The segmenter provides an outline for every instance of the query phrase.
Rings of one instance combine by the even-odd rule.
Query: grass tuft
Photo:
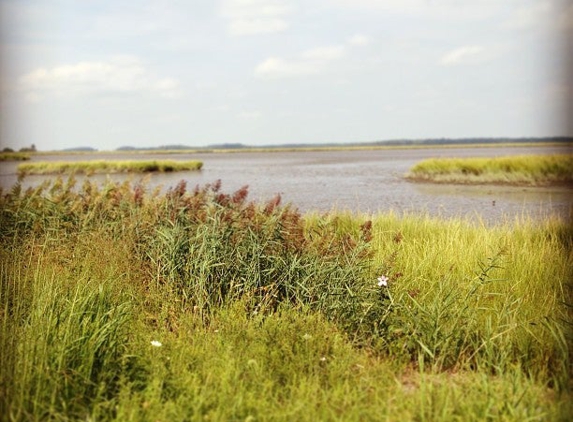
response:
[[[438,158],[425,160],[413,166],[406,177],[411,180],[416,181],[447,183],[481,184],[486,183],[523,185],[530,186],[543,186],[553,184],[573,184],[573,155],[561,154],[563,155],[540,155],[488,158]]]
[[[18,165],[17,171],[20,176],[32,174],[47,174],[84,173],[88,174],[101,173],[135,173],[158,172],[168,172],[198,170],[202,168],[203,163],[199,161],[154,160],[130,160],[120,161],[93,160],[89,161],[53,162],[43,162],[25,163]]]
[[[30,159],[30,154],[26,153],[16,152],[0,152],[0,162],[5,161],[25,161]]]

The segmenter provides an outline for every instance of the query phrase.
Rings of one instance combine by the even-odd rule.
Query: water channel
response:
[[[540,188],[505,186],[475,186],[408,182],[403,176],[418,161],[431,157],[494,157],[512,155],[545,154],[571,152],[571,148],[554,146],[532,147],[484,147],[365,150],[269,152],[203,153],[167,155],[163,154],[140,154],[130,155],[114,153],[35,155],[31,161],[64,161],[98,159],[114,160],[139,159],[160,159],[201,160],[204,164],[202,171],[148,175],[149,190],[157,186],[167,189],[183,179],[187,181],[189,188],[221,180],[223,192],[232,192],[248,184],[250,198],[259,201],[269,200],[278,193],[282,196],[283,203],[290,203],[302,211],[315,211],[345,210],[369,213],[393,211],[397,213],[425,213],[443,218],[462,217],[490,224],[526,215],[540,220],[555,215],[568,217],[573,206],[573,192],[571,188],[557,186]],[[19,163],[5,162],[0,164],[0,186],[6,190],[17,181],[16,168]],[[108,176],[117,181],[129,178],[136,182],[143,176],[123,175],[93,175],[91,179],[104,181]],[[23,187],[33,186],[52,176],[27,176],[23,181]]]

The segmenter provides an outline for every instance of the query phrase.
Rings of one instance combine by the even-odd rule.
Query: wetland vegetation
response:
[[[148,190],[144,184],[84,182],[80,187],[71,179],[58,179],[24,191],[19,184],[0,194],[0,413],[5,420],[116,420],[127,421],[188,420],[568,420],[573,410],[571,371],[573,248],[573,228],[569,221],[554,219],[534,223],[525,219],[492,227],[471,225],[460,219],[445,220],[392,214],[362,215],[346,213],[302,214],[294,207],[281,204],[278,196],[265,203],[249,202],[247,187],[228,194],[216,183],[188,190],[183,181],[164,193]]]
[[[201,170],[203,163],[199,161],[163,160],[88,160],[86,161],[66,161],[52,162],[48,161],[42,162],[24,163],[19,165],[17,169],[19,175],[40,174],[86,173],[84,174],[105,173],[136,173],[159,172],[171,172],[195,170]]]
[[[0,152],[0,162],[5,161],[23,161],[30,160],[30,154],[28,153],[16,152]]]
[[[573,154],[557,154],[555,155],[537,155],[484,158],[432,158],[424,160],[413,166],[407,176],[409,180],[443,183],[454,183],[477,184],[491,183],[498,184],[511,184],[529,186],[544,186],[554,184],[573,184]]]

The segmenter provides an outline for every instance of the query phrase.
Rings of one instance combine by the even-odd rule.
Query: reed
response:
[[[87,180],[80,186],[72,179],[49,181],[25,192],[18,184],[0,196],[0,413],[7,420],[229,420],[242,419],[323,420],[566,420],[572,411],[571,386],[573,229],[568,221],[556,220],[535,223],[525,219],[492,227],[476,226],[461,220],[440,220],[422,216],[330,214],[303,215],[277,197],[260,204],[249,201],[246,187],[230,194],[222,193],[220,183],[188,189],[183,181],[162,195],[139,184],[108,182],[102,186]]]
[[[89,161],[53,162],[44,162],[24,163],[19,165],[17,169],[19,175],[38,174],[49,174],[80,173],[92,174],[97,173],[136,173],[159,172],[169,172],[201,170],[203,163],[199,161],[154,160],[132,160],[118,161],[96,160]]]
[[[25,161],[30,159],[30,154],[26,153],[14,152],[0,152],[0,162],[5,161]]]
[[[456,183],[479,184],[486,183],[509,184],[533,186],[542,186],[552,184],[573,184],[573,155],[567,154],[559,155],[540,155],[486,158],[439,158],[425,160],[413,166],[407,176],[410,180],[443,183]]]

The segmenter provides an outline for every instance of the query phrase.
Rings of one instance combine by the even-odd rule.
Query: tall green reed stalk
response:
[[[112,285],[112,280],[92,281],[87,274],[81,274],[72,279],[70,274],[61,273],[57,268],[45,268],[41,256],[38,262],[24,262],[32,255],[19,258],[6,259],[0,270],[0,301],[3,305],[0,327],[0,350],[2,354],[0,413],[9,420],[40,420],[66,418],[84,418],[88,415],[111,414],[113,407],[109,402],[117,393],[121,376],[126,364],[126,336],[131,317],[131,307],[126,299]],[[33,273],[21,269],[31,264],[36,268]],[[100,408],[94,409],[96,403]]]
[[[376,319],[373,312],[381,305],[372,299],[376,285],[368,281],[370,256],[368,241],[370,226],[364,226],[359,236],[350,236],[332,224],[317,225],[311,237],[305,231],[302,216],[290,206],[280,207],[278,197],[260,207],[245,201],[246,188],[231,195],[220,194],[218,185],[213,185],[188,197],[171,191],[171,200],[182,201],[184,211],[173,215],[171,219],[159,221],[144,243],[146,257],[163,282],[175,287],[185,306],[198,310],[206,316],[212,310],[239,299],[249,299],[254,313],[276,310],[279,304],[286,303],[292,306],[321,311],[356,335],[361,331],[372,331]],[[203,197],[199,206],[192,198]]]

